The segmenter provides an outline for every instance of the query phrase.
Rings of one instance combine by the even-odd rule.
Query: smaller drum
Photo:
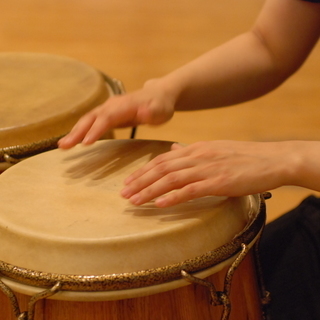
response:
[[[5,319],[52,320],[76,319],[115,320],[131,319],[148,320],[187,320],[204,319],[263,320],[259,279],[255,265],[254,246],[264,226],[265,212],[263,197],[253,196],[236,198],[206,197],[168,208],[158,208],[151,202],[139,207],[133,206],[119,195],[125,177],[157,155],[170,150],[171,142],[140,140],[104,140],[87,147],[79,145],[69,151],[57,150],[48,151],[27,159],[5,171],[0,177],[0,231],[1,235],[0,258],[0,288],[4,294],[0,294],[1,312]],[[35,309],[33,303],[40,299]],[[27,314],[20,313],[27,310]],[[29,306],[25,303],[30,300]]]
[[[102,74],[95,69],[81,62],[68,58],[48,54],[26,53],[0,53],[0,60],[0,168],[1,172],[19,159],[27,157],[55,147],[59,138],[69,132],[72,127],[81,116],[107,99],[112,95],[122,92],[120,82]],[[105,137],[112,138],[112,134],[110,131]]]

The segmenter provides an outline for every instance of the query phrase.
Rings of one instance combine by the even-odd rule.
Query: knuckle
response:
[[[158,165],[162,163],[163,161],[164,163],[164,155],[162,154],[160,155],[158,155],[158,156],[153,159],[155,160],[153,160],[156,165]]]
[[[226,174],[227,175],[222,175],[218,178],[215,181],[215,194],[219,196],[231,196],[232,194],[232,183],[229,176]]]
[[[190,196],[188,197],[192,197],[192,198],[196,196],[199,192],[199,188],[197,184],[190,184],[185,187],[185,192]]]
[[[181,202],[181,198],[179,192],[177,191],[175,191],[166,196],[166,202],[169,203],[171,204],[169,205],[174,205],[179,203]]]
[[[162,175],[167,173],[168,171],[168,167],[165,163],[161,162],[158,164],[157,164],[156,168],[155,168],[158,174]]]
[[[152,198],[153,194],[153,190],[152,186],[149,187],[144,189],[140,191],[140,194],[141,198],[145,200],[145,199],[149,199]]]
[[[95,121],[93,120],[97,117],[96,116],[94,112],[90,112],[86,114],[82,116],[81,116],[78,122],[79,123],[83,123],[90,122]]]
[[[176,172],[172,172],[166,175],[166,182],[170,184],[177,184],[179,182],[179,178],[177,173]]]

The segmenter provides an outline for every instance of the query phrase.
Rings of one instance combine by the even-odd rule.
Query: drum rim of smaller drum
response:
[[[0,148],[0,163],[3,162],[10,164],[10,160],[6,160],[6,156],[18,162],[24,158],[57,148],[57,142],[66,134],[58,136],[30,143],[21,145],[10,146],[8,147]]]
[[[24,158],[38,154],[47,151],[57,148],[57,143],[61,138],[67,134],[67,131],[65,134],[53,137],[48,138],[26,144],[17,145],[0,148],[0,166],[2,162],[3,163],[13,164],[20,161]],[[124,92],[123,85],[118,79],[112,78],[100,71],[98,71],[101,75],[111,90],[111,94],[114,95],[120,94]]]
[[[115,291],[148,287],[182,279],[181,272],[183,270],[189,273],[197,273],[213,267],[231,258],[241,251],[241,244],[249,245],[256,239],[258,234],[263,230],[266,219],[266,211],[264,198],[262,194],[248,196],[253,198],[257,201],[258,205],[257,213],[249,212],[248,215],[256,214],[243,230],[239,233],[229,242],[211,251],[205,253],[194,258],[186,260],[182,262],[168,266],[128,273],[93,275],[81,275],[48,273],[35,270],[31,270],[0,261],[0,274],[9,279],[27,285],[38,287],[52,287],[59,281],[62,285],[61,291],[97,291],[101,292],[105,291]],[[251,210],[254,210],[253,205]]]

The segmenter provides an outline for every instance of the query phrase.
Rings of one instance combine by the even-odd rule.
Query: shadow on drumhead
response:
[[[165,152],[169,151],[172,144],[172,142],[160,141],[136,140],[108,140],[101,143],[101,142],[89,147],[84,147],[78,146],[77,151],[66,157],[62,160],[70,162],[71,166],[65,172],[68,178],[75,179],[80,179],[85,177],[94,180],[102,180],[112,175],[123,176],[123,178],[149,161],[158,155]]]
[[[211,212],[225,201],[228,197],[215,197],[211,196],[209,197],[204,197],[199,199],[191,200],[185,203],[178,204],[172,207],[166,208],[159,208],[154,205],[154,200],[148,203],[137,207],[130,207],[125,210],[125,214],[131,214],[140,218],[156,217],[157,216],[161,222],[168,222],[181,220],[188,219],[201,219],[202,213],[207,212]]]

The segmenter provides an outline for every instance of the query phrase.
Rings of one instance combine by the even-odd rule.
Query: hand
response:
[[[126,186],[121,192],[122,196],[130,200],[134,205],[140,205],[156,198],[155,203],[158,207],[167,207],[196,198],[212,195],[221,196],[242,196],[267,191],[288,183],[294,170],[295,148],[291,142],[247,142],[225,141],[212,141],[210,142],[200,142],[184,147],[174,144],[171,151],[158,156],[127,178],[125,182]]]
[[[76,124],[68,135],[58,141],[59,148],[68,149],[80,142],[86,145],[91,144],[97,140],[106,132],[114,128],[134,126],[142,124],[158,125],[167,121],[173,116],[174,110],[174,102],[170,95],[152,85],[152,81],[150,81],[151,84],[147,85],[142,89],[133,93],[119,96],[114,96],[110,98],[104,103],[83,116]]]

